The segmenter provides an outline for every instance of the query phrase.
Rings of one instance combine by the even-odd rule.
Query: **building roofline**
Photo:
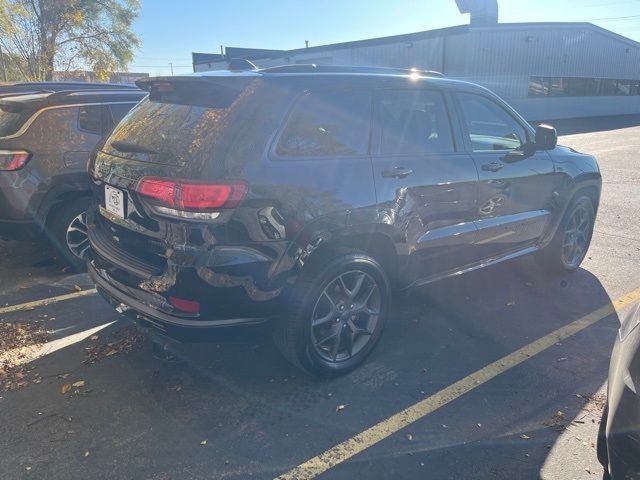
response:
[[[442,36],[452,35],[474,31],[482,31],[525,28],[585,28],[593,30],[634,47],[640,48],[640,43],[604,28],[589,22],[522,22],[520,23],[503,23],[482,25],[476,24],[466,24],[424,31],[382,37],[314,46],[289,50],[273,50],[236,47],[227,47],[231,51],[253,50],[262,54],[258,57],[248,56],[242,58],[252,59],[281,58],[293,55],[358,47],[365,47],[404,41],[413,41]],[[273,52],[274,56],[263,56],[267,52]]]

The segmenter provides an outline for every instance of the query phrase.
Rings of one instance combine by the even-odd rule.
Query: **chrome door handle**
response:
[[[396,167],[391,170],[385,170],[381,172],[382,177],[387,178],[405,178],[412,174],[414,170],[410,169],[401,167]]]
[[[484,171],[496,172],[503,168],[504,164],[500,162],[495,161],[487,164],[483,164],[480,168]]]

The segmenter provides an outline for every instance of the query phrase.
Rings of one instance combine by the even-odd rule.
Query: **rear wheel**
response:
[[[390,286],[384,270],[375,260],[362,253],[354,252],[342,252],[332,258],[324,257],[324,261],[317,261],[301,274],[292,293],[288,311],[276,326],[274,336],[276,343],[285,357],[294,364],[312,373],[320,375],[334,375],[346,373],[360,364],[372,350],[381,336],[390,305]]]
[[[569,272],[577,269],[583,261],[591,242],[595,217],[594,207],[590,199],[585,196],[580,196],[573,201],[567,210],[551,243],[538,254],[537,259],[543,267],[556,272]]]
[[[84,258],[89,248],[89,241],[87,236],[86,215],[86,211],[90,204],[90,198],[81,197],[62,205],[51,213],[51,218],[49,222],[51,239],[54,246],[65,261],[77,271],[83,271],[86,269]]]

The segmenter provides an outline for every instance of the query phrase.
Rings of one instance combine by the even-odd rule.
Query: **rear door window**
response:
[[[369,145],[372,104],[372,94],[367,91],[319,91],[306,94],[295,104],[277,145],[276,152],[280,157],[336,157],[355,156],[367,154]]]
[[[472,148],[474,152],[509,150],[517,149],[527,142],[526,130],[509,112],[493,100],[480,95],[463,93],[459,93],[458,97]]]
[[[380,126],[380,153],[386,155],[411,154],[449,153],[454,151],[451,127],[442,94],[436,91],[422,90],[383,90],[379,92],[376,104],[376,112],[377,122]]]
[[[86,105],[84,106],[80,106],[78,110],[78,129],[84,132],[99,135],[103,134],[103,124],[102,120],[103,110],[102,106],[98,105]]]

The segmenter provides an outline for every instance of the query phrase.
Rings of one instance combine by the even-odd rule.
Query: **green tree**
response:
[[[5,53],[17,62],[16,67],[27,80],[51,80],[54,69],[66,71],[83,67],[94,70],[102,80],[108,78],[108,73],[117,69],[126,70],[140,44],[138,37],[131,31],[132,23],[139,14],[141,0],[0,0],[0,45]]]

